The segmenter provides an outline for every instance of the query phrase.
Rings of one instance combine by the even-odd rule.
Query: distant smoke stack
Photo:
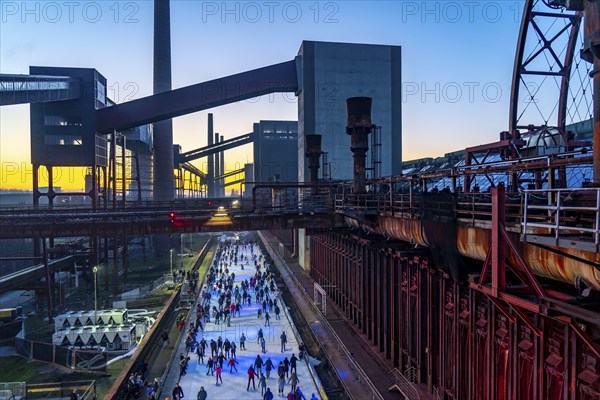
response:
[[[215,197],[215,174],[214,157],[212,154],[208,156],[208,160],[207,183],[208,197]],[[207,130],[208,139],[207,144],[209,146],[213,145],[214,130],[213,123],[213,114],[209,112],[208,117],[208,132]]]
[[[154,156],[154,200],[173,200],[175,196],[175,186],[173,170],[174,164],[172,148],[173,144],[173,136],[172,119],[155,123],[153,128]],[[169,0],[154,0],[154,94],[171,90],[171,57],[170,34],[170,7]]]
[[[359,194],[366,192],[366,154],[368,150],[368,136],[372,129],[371,116],[372,98],[368,97],[355,97],[346,99],[347,113],[347,124],[346,133],[351,135],[351,149],[353,153],[354,161],[354,193]]]
[[[320,159],[322,152],[321,148],[322,136],[315,134],[306,134],[305,139],[306,156],[308,159],[308,168],[310,172],[310,183],[317,183],[319,179],[318,180],[318,176],[320,165]],[[317,188],[313,188],[312,193],[315,194],[317,193]]]
[[[220,168],[219,166],[221,176],[225,174],[225,169],[224,171],[225,166],[224,155],[224,151],[221,151],[220,154]],[[220,179],[220,189],[219,196],[224,198],[225,194],[225,190],[224,179]],[[224,137],[222,134],[220,137],[220,142],[224,142]]]
[[[366,128],[370,134],[372,127],[371,120],[372,98],[368,97],[355,97],[346,99],[347,111],[347,128],[349,129]]]
[[[216,152],[214,155],[214,197],[220,197],[220,181],[219,177],[220,177],[222,173],[220,170],[220,152]],[[221,141],[219,140],[220,136],[219,133],[214,133],[214,144],[217,144]]]

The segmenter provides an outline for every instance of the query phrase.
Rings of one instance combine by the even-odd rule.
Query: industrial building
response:
[[[304,41],[294,59],[177,89],[171,90],[169,1],[155,0],[155,88],[154,95],[116,105],[105,98],[106,79],[93,69],[31,68],[31,77],[3,76],[2,104],[31,102],[33,167],[68,165],[88,166],[93,180],[87,191],[94,206],[77,211],[46,207],[10,210],[0,215],[0,239],[36,238],[52,248],[54,237],[90,237],[89,265],[108,255],[109,245],[115,258],[111,289],[118,293],[130,236],[256,230],[292,301],[316,356],[328,360],[333,383],[327,395],[380,399],[397,398],[459,400],[588,400],[600,398],[600,96],[592,97],[587,85],[600,92],[600,1],[526,1],[515,56],[507,130],[498,133],[497,140],[434,158],[402,162],[401,50],[400,46]],[[248,134],[226,139],[216,131],[209,113],[208,146],[191,150],[174,147],[169,119],[274,92],[295,93],[298,97],[298,121],[259,121]],[[246,143],[254,143],[254,166],[244,166],[245,181],[254,183],[246,198],[223,199],[225,183],[224,151]],[[21,288],[36,281],[40,296],[46,295],[48,316],[52,318],[56,291],[51,274],[54,267],[46,258],[44,264],[23,273],[4,275],[0,289]],[[552,118],[533,118],[521,108],[538,102],[521,85],[528,76],[556,79],[556,105],[552,104]],[[152,191],[154,202],[136,204],[132,191],[136,168],[125,160],[137,158],[141,159],[137,192]],[[142,356],[128,364],[112,389],[116,397],[123,396],[127,376],[142,364]],[[538,24],[540,18],[563,24],[556,37],[545,37]],[[554,60],[544,70],[536,61],[551,47]],[[188,163],[207,157],[208,172],[197,171]],[[152,141],[149,128],[129,136],[123,132],[154,123]],[[52,99],[39,82],[57,82]],[[582,91],[575,87],[574,73],[585,77]],[[175,185],[174,169],[199,176],[197,182],[180,172]],[[26,94],[14,84],[33,81]],[[157,331],[148,340],[154,347],[162,339]],[[76,338],[81,332],[68,331],[59,339]],[[199,199],[184,196],[191,185]],[[47,192],[51,204],[56,195],[51,184]],[[34,182],[34,201],[43,194]],[[166,310],[173,313],[177,291]],[[581,114],[570,107],[590,106]],[[123,255],[123,267],[117,266],[118,253]]]
[[[298,163],[297,157],[298,139],[298,121],[261,121],[253,125],[254,147],[254,171],[253,182],[295,182],[297,179]]]

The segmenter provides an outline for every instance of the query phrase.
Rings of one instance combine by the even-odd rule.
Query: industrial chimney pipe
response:
[[[353,153],[354,161],[354,181],[353,190],[355,194],[362,194],[366,192],[366,154],[368,150],[368,136],[372,130],[371,116],[372,102],[372,98],[368,97],[354,97],[346,99],[347,115],[347,124],[346,133],[351,136],[351,149]]]
[[[154,123],[153,130],[154,152],[154,188],[153,199],[161,201],[172,201],[175,197],[175,184],[173,170],[174,161],[173,154],[173,132],[172,119]],[[170,27],[170,0],[154,0],[154,23],[153,86],[153,93],[156,94],[171,90],[171,50]]]
[[[305,140],[306,156],[308,159],[308,168],[310,172],[310,183],[317,183],[319,179],[318,177],[320,165],[320,158],[322,153],[321,148],[322,136],[315,134],[305,134]],[[318,188],[314,187],[312,189],[312,194],[317,194]]]
[[[584,30],[585,34],[584,39],[585,45],[584,54],[586,61],[592,62],[594,67],[591,74],[593,87],[593,187],[600,187],[600,3],[596,1],[584,1]]]
[[[207,197],[211,198],[215,197],[215,174],[214,155],[210,154],[207,158],[207,164],[208,162],[207,170]],[[208,112],[208,124],[207,135],[208,139],[207,142],[208,146],[213,145],[214,132],[213,119],[213,114]]]

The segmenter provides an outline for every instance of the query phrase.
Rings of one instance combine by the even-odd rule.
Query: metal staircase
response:
[[[420,397],[416,389],[413,385],[415,381],[416,376],[416,372],[414,367],[409,367],[403,375],[396,367],[388,372],[388,391],[392,391],[396,390],[400,392],[407,400],[419,400]]]

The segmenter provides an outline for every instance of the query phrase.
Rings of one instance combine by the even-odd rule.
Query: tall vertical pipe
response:
[[[215,182],[214,180],[215,176],[215,172],[214,157],[212,154],[208,156],[207,177],[207,183],[208,197],[215,197]],[[213,127],[213,114],[209,112],[208,117],[208,132],[207,130],[208,138],[208,146],[214,145],[213,138],[214,134]]]
[[[584,29],[585,35],[584,40],[585,46],[584,53],[587,53],[587,61],[592,62],[594,66],[591,74],[593,81],[593,177],[593,182],[595,187],[600,187],[600,2],[587,0],[589,1],[584,1]]]
[[[219,177],[220,177],[222,173],[220,170],[220,154],[221,153],[217,152],[214,155],[214,197],[220,197],[220,181]],[[214,136],[214,143],[217,144],[221,141],[219,139],[220,137],[219,133],[215,133]]]
[[[368,97],[355,97],[346,99],[347,113],[347,124],[346,133],[351,136],[351,149],[353,153],[354,161],[354,194],[361,194],[366,192],[366,154],[368,150],[368,136],[372,130],[371,116],[372,98]]]
[[[221,151],[220,154],[220,168],[219,166],[220,171],[220,175],[224,175],[225,174],[225,170],[224,151]],[[225,196],[225,190],[224,179],[220,179],[219,184],[220,191],[219,194],[220,198]],[[224,142],[224,137],[222,134],[220,137],[220,142]]]
[[[305,139],[306,156],[308,159],[308,167],[310,174],[310,183],[317,183],[319,179],[318,174],[319,174],[320,162],[321,152],[322,154],[321,146],[322,136],[315,134],[306,134]],[[312,188],[312,194],[317,194],[319,188]]]
[[[173,156],[173,133],[172,120],[168,119],[154,124],[154,133],[153,137],[154,147],[154,200],[168,201],[175,199],[175,186],[173,170],[174,163]],[[154,55],[153,59],[154,71],[154,85],[153,90],[154,94],[171,90],[171,56],[170,33],[170,0],[154,0]]]
[[[306,156],[308,159],[308,166],[310,173],[310,183],[318,183],[318,171],[320,167],[321,147],[321,142],[322,136],[314,134],[305,134],[306,148]]]

